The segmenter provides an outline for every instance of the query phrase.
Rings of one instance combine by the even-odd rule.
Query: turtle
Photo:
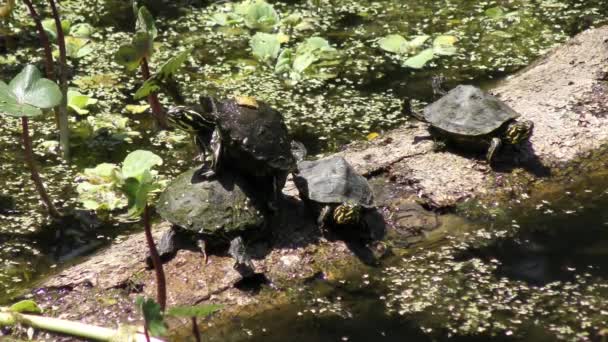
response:
[[[491,165],[503,144],[517,146],[527,141],[532,134],[534,123],[528,120],[516,120],[520,115],[502,101],[474,86],[468,85],[459,85],[448,92],[438,100],[425,107],[421,116],[415,117],[430,124],[430,130],[431,134],[461,147],[473,150],[486,151],[486,159]]]
[[[206,178],[211,178],[227,169],[236,171],[266,192],[270,191],[272,195],[268,203],[270,208],[276,209],[276,202],[286,181],[288,174],[296,169],[296,157],[292,154],[291,143],[282,114],[265,103],[250,97],[240,97],[219,101],[209,96],[201,96],[199,108],[187,109],[183,107],[175,107],[168,111],[168,120],[176,127],[195,133],[197,144],[205,154],[211,152],[212,159],[211,168],[203,174]]]
[[[158,249],[162,258],[166,259],[171,256],[179,249],[183,247],[194,247],[200,250],[207,262],[206,248],[222,248],[232,255],[235,260],[235,268],[252,269],[252,265],[244,244],[244,239],[262,235],[266,226],[264,207],[259,205],[251,187],[237,175],[227,172],[212,179],[200,178],[197,173],[199,167],[194,167],[176,177],[160,196],[156,209],[161,217],[172,224],[172,228],[161,237]]]
[[[312,161],[302,161],[298,163],[298,170],[293,176],[295,185],[300,193],[300,197],[312,206],[318,215],[317,222],[323,231],[332,226],[340,226],[361,225],[362,221],[362,214],[366,210],[374,207],[373,193],[366,179],[357,173],[351,165],[341,156],[334,156]]]

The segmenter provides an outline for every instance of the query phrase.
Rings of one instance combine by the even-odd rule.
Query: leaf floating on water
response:
[[[434,58],[434,50],[431,48],[422,51],[415,56],[411,57],[404,61],[403,66],[415,69],[420,69],[424,67],[428,62]]]
[[[126,105],[125,108],[126,111],[131,114],[140,114],[145,112],[149,107],[148,103],[144,105]]]

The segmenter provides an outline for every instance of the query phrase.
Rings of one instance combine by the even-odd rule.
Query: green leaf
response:
[[[292,68],[293,59],[293,55],[294,51],[290,48],[287,48],[282,51],[278,57],[277,62],[275,66],[275,73],[278,74],[282,74],[291,72]]]
[[[154,74],[147,80],[143,84],[136,92],[134,96],[136,100],[146,97],[151,94],[159,91],[162,87],[163,82],[174,76],[187,59],[192,51],[190,48],[181,52],[177,55],[171,58],[162,65],[158,72]]]
[[[23,300],[14,304],[9,307],[9,311],[19,313],[31,313],[38,314],[42,313],[42,310],[35,301],[31,300]]]
[[[409,49],[409,45],[407,41],[403,36],[395,34],[391,34],[379,40],[378,44],[381,49],[389,52],[398,54],[407,53]]]
[[[428,62],[434,58],[434,53],[432,48],[430,48],[422,51],[416,55],[412,57],[411,57],[404,61],[403,66],[415,69],[420,69],[424,67]]]
[[[458,50],[454,45],[458,40],[458,38],[454,36],[448,35],[442,35],[435,38],[433,42],[433,51],[436,55],[440,55],[447,56],[457,54]]]
[[[115,59],[117,63],[126,67],[130,71],[136,70],[143,58],[150,57],[153,51],[153,42],[150,35],[145,32],[137,32],[134,36],[130,45],[123,45],[119,47],[119,49],[115,55]]]
[[[41,22],[44,30],[45,30],[51,39],[52,40],[56,40],[57,38],[57,32],[55,22],[56,21],[52,18],[48,19],[46,19]],[[71,21],[69,20],[62,20],[61,22],[61,26],[65,36],[66,35],[67,35],[69,31],[70,33]]]
[[[162,336],[166,333],[167,329],[164,322],[163,316],[161,310],[160,305],[152,299],[148,298],[145,299],[141,296],[136,299],[136,304],[140,309],[142,313],[147,324],[148,330],[152,335],[157,336]]]
[[[153,16],[150,13],[145,6],[141,6],[137,12],[136,31],[142,31],[146,33],[150,36],[152,40],[156,38],[158,33]]]
[[[40,72],[34,65],[28,65],[9,83],[9,87],[16,99],[17,103],[22,104],[28,104],[43,109],[55,107],[61,102],[62,96],[60,89],[53,81],[42,77]]]
[[[494,19],[498,19],[504,16],[504,11],[502,7],[498,6],[494,7],[492,7],[485,10],[484,14],[488,17]]]
[[[418,49],[422,46],[423,46],[426,41],[431,37],[427,35],[418,35],[420,36],[415,36],[412,40],[408,42],[409,47],[409,51],[413,51]]]
[[[66,51],[66,55],[71,58],[81,58],[85,56],[93,51],[92,47],[89,44],[90,40],[86,38],[80,38],[68,36],[65,37]]]
[[[153,153],[149,151],[143,150],[137,150],[128,154],[123,163],[122,170],[122,174],[124,179],[134,178],[140,181],[143,180],[143,175],[151,170],[154,166],[163,164],[162,158]]]
[[[190,317],[204,318],[220,310],[224,306],[213,304],[206,304],[208,305],[188,306],[177,306],[169,308],[166,314],[168,316],[187,318]]]
[[[148,96],[153,93],[156,93],[161,90],[161,86],[159,80],[153,77],[151,77],[143,83],[141,87],[137,90],[133,97],[136,100],[138,100]]]
[[[0,113],[16,117],[26,116],[31,117],[37,116],[42,114],[41,109],[51,108],[56,106],[60,103],[62,96],[60,89],[53,81],[43,78],[37,68],[32,65],[27,65],[8,85],[0,80]]]
[[[126,111],[131,114],[140,114],[145,112],[150,106],[147,104],[143,105],[126,105],[125,108]]]
[[[72,26],[69,32],[69,35],[74,37],[81,38],[90,38],[94,31],[94,27],[87,23],[79,23]]]
[[[262,62],[267,62],[274,61],[277,57],[279,53],[281,44],[279,38],[279,34],[273,34],[258,32],[250,39],[250,44],[253,54],[256,58]]]
[[[235,10],[236,13],[243,17],[246,26],[251,29],[265,31],[270,31],[278,24],[280,20],[279,16],[273,7],[273,6],[262,0],[258,0],[254,1],[246,1],[237,6]]]
[[[74,89],[69,89],[67,93],[68,100],[67,103],[68,107],[77,113],[81,115],[85,115],[90,112],[85,108],[91,105],[95,104],[99,101],[81,93]]]

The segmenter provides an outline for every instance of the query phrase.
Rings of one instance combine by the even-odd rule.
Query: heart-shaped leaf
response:
[[[267,62],[274,61],[277,57],[279,53],[281,44],[278,34],[272,34],[261,32],[257,32],[252,38],[250,42],[251,49],[253,54],[256,58],[262,62]]]
[[[434,53],[432,48],[430,48],[422,51],[416,55],[412,57],[411,57],[404,61],[403,66],[415,69],[420,69],[424,67],[428,62],[434,58]]]
[[[123,163],[122,170],[122,174],[124,179],[130,178],[134,178],[142,181],[142,176],[146,171],[150,171],[153,167],[158,165],[162,165],[163,162],[161,158],[155,154],[149,151],[143,150],[137,150],[128,154]]]
[[[134,35],[131,45],[122,45],[115,55],[116,62],[121,65],[125,66],[130,71],[134,70],[140,65],[142,58],[148,58],[152,55],[153,49],[153,42],[151,36],[145,32],[139,32]]]
[[[161,66],[158,72],[154,74],[147,80],[142,85],[136,92],[133,98],[137,100],[159,91],[162,87],[162,83],[174,75],[184,63],[187,59],[191,52],[191,49],[188,49],[171,58]]]
[[[409,50],[409,46],[407,40],[403,36],[395,34],[391,34],[383,38],[378,41],[378,46],[383,50],[388,52],[400,54],[405,53]]]
[[[90,97],[81,93],[74,89],[69,89],[67,93],[68,100],[67,103],[68,107],[80,115],[84,115],[90,113],[86,108],[90,105],[97,103],[97,100]]]
[[[151,334],[155,336],[161,336],[165,334],[167,329],[165,325],[160,305],[150,298],[138,297],[136,300],[136,304],[141,310],[145,320],[147,324],[148,329]]]
[[[152,40],[157,37],[158,30],[155,26],[154,18],[145,6],[141,6],[137,12],[136,31],[142,31],[148,33]]]
[[[456,54],[458,51],[456,47],[454,46],[458,39],[457,37],[449,35],[442,35],[435,38],[433,42],[433,50],[435,54],[447,56]]]
[[[8,85],[0,81],[0,113],[17,117],[25,116],[32,117],[43,114],[40,109],[52,108],[60,104],[62,97],[60,89],[53,81],[43,78],[39,70],[34,65],[27,65]]]

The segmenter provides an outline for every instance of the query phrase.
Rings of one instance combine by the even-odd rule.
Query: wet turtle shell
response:
[[[212,102],[215,112],[217,128],[219,130],[224,148],[241,167],[248,167],[252,173],[265,173],[265,168],[288,172],[294,170],[296,166],[296,160],[292,153],[288,131],[281,113],[264,103],[249,97],[236,97],[238,98]],[[246,163],[247,159],[254,159],[250,166]],[[214,100],[202,100],[203,103]]]
[[[507,122],[516,118],[520,115],[502,101],[476,87],[468,85],[459,85],[437,101],[427,106],[423,112],[423,119],[441,132],[448,135],[457,135],[470,137],[491,135]]]
[[[193,168],[177,177],[161,195],[156,208],[162,218],[187,231],[204,235],[211,239],[215,238],[226,241],[248,230],[261,227],[264,222],[264,216],[257,208],[250,198],[248,189],[232,175],[225,174],[215,180],[207,180],[193,183],[199,168]]]
[[[356,173],[355,169],[342,157],[336,156],[313,161],[303,161],[298,164],[298,173],[294,175],[294,181],[302,197],[303,198],[321,204],[334,204],[349,203],[361,205],[362,207],[369,208],[373,207],[373,193],[366,179],[362,176]]]

